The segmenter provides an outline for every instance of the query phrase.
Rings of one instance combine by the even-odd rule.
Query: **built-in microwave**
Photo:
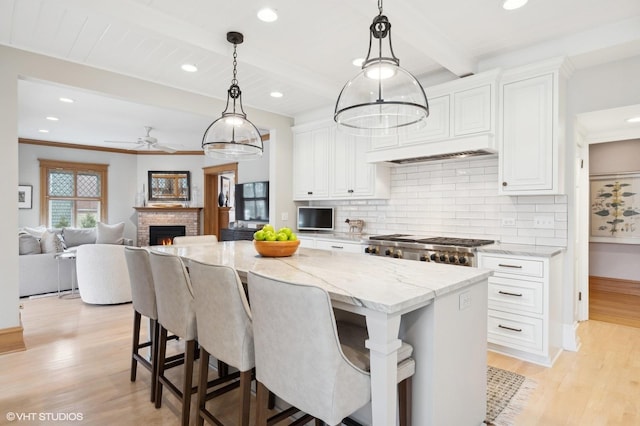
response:
[[[297,225],[298,231],[330,231],[334,230],[334,207],[321,207],[299,206],[297,212]]]

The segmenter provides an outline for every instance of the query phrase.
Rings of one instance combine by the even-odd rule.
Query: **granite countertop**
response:
[[[456,268],[446,265],[428,262],[408,262],[404,260],[382,257],[363,256],[359,254],[302,248],[290,257],[268,258],[259,256],[250,241],[230,241],[209,245],[187,246],[153,246],[151,250],[179,255],[187,261],[198,261],[210,264],[234,267],[242,277],[253,271],[285,281],[318,286],[328,291],[332,299],[351,305],[359,306],[386,313],[404,312],[430,303],[437,298],[487,279],[493,271],[474,268]]]
[[[501,243],[496,243],[494,244],[482,246],[477,248],[477,252],[490,253],[526,256],[548,257],[552,257],[561,253],[567,249],[562,247],[529,245]]]

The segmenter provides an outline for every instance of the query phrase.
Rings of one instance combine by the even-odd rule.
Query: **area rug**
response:
[[[515,424],[515,418],[521,411],[536,385],[535,381],[519,374],[493,367],[487,366],[487,411],[485,423],[489,425],[500,426],[510,426]]]

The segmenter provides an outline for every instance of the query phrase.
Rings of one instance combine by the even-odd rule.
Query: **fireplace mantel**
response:
[[[160,207],[149,206],[145,207],[134,207],[135,210],[139,212],[141,211],[146,212],[152,212],[175,211],[181,211],[185,212],[192,211],[198,211],[202,210],[202,207],[179,207],[175,206],[167,207]]]

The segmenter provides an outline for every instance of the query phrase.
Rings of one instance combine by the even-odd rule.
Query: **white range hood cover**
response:
[[[498,152],[494,136],[491,134],[484,134],[478,135],[432,142],[426,142],[380,150],[371,151],[366,154],[366,161],[370,163],[377,163],[382,162],[398,164],[403,164],[460,158],[464,158],[481,155],[492,155]]]

